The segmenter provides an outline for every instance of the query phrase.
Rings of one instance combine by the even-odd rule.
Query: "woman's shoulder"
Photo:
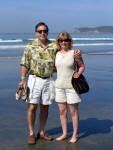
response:
[[[55,54],[58,55],[62,54],[61,53],[61,51],[59,51]]]
[[[69,51],[70,55],[74,55],[74,51],[76,51],[72,49],[72,50]]]

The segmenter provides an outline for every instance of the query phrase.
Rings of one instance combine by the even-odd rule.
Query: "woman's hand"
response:
[[[72,77],[77,78],[81,75],[77,72],[72,75],[74,76]]]

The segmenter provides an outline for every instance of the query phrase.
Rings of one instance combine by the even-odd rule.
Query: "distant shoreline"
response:
[[[72,29],[72,33],[77,34],[75,33],[80,34],[113,34],[113,26],[101,26],[97,27],[86,27],[76,28]]]

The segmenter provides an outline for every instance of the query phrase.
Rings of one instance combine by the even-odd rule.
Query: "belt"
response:
[[[35,75],[35,76],[43,79],[47,79],[51,77],[44,77],[37,75],[33,74],[31,75]]]

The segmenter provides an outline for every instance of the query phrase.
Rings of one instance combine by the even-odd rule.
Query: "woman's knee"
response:
[[[63,116],[67,115],[67,109],[60,109],[60,115]]]
[[[79,115],[78,114],[78,105],[74,104],[76,105],[71,105],[70,108],[70,112],[71,116]]]
[[[78,110],[70,110],[70,112],[71,116],[75,116],[78,115]]]
[[[32,112],[36,112],[37,108],[37,104],[29,104],[28,109],[28,110]]]

